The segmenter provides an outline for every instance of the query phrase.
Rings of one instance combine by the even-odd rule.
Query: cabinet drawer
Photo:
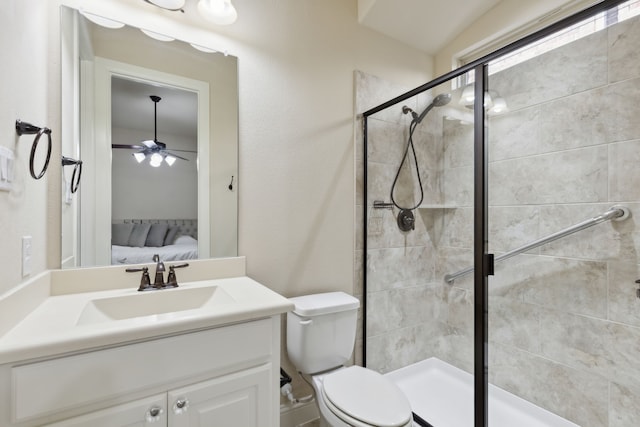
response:
[[[97,402],[101,402],[134,392],[174,383],[209,372],[215,376],[239,368],[267,361],[273,352],[280,351],[272,348],[271,320],[267,319],[257,321],[112,348],[12,368],[13,389],[12,394],[12,415],[14,421],[21,421],[62,411]]]
[[[152,423],[154,427],[167,427],[166,394],[161,394],[155,396],[108,408],[82,416],[76,417],[52,424],[46,424],[46,427],[115,427],[119,426],[134,427],[150,427]],[[160,411],[156,417],[150,418],[152,410]]]

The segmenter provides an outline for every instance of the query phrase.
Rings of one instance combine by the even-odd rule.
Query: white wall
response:
[[[240,1],[235,1],[240,16],[236,36],[244,42],[238,45],[240,80],[240,253],[247,256],[248,274],[287,296],[334,290],[353,291],[354,243],[354,200],[354,146],[353,142],[354,70],[359,69],[416,87],[432,78],[430,57],[357,25],[356,1],[335,0],[317,1]]]
[[[38,126],[47,126],[53,129],[52,137],[56,148],[53,152],[50,168],[60,170],[59,143],[59,130],[50,119],[50,109],[59,89],[60,82],[43,71],[49,67],[54,68],[58,65],[55,59],[50,60],[49,51],[51,43],[46,37],[49,15],[43,0],[8,0],[0,4],[0,26],[2,33],[0,40],[0,102],[0,145],[16,152],[14,189],[10,192],[0,192],[0,269],[0,293],[8,290],[22,281],[21,266],[21,237],[27,235],[32,236],[32,264],[33,274],[43,271],[47,266],[48,188],[50,181],[59,178],[59,174],[48,172],[39,182],[32,179],[29,173],[29,158],[33,136],[18,137],[15,131],[15,120],[20,119]],[[59,222],[59,202],[58,209],[53,216]],[[40,149],[47,149],[42,138]]]
[[[358,69],[415,87],[431,78],[432,60],[426,55],[357,25],[356,0],[301,1],[297,0],[235,0],[239,15],[237,23],[212,34],[191,26],[192,37],[220,44],[239,57],[240,146],[238,187],[239,195],[239,253],[247,256],[249,274],[277,291],[290,295],[333,289],[352,291],[353,275],[353,237],[354,231],[353,70]],[[2,145],[15,146],[13,122],[18,117],[55,126],[59,121],[59,3],[78,5],[80,1],[9,0],[2,3],[0,17],[4,34],[0,42],[0,63],[17,65],[2,68],[0,131]],[[6,291],[20,283],[20,238],[24,233],[34,235],[34,273],[59,264],[60,202],[59,163],[53,162],[48,178],[51,191],[48,197],[46,180],[35,182],[28,175],[26,158],[30,147],[21,143],[18,161],[23,187],[20,193],[0,193],[1,269],[3,273],[0,291]],[[123,0],[83,1],[85,8],[113,9],[125,22],[133,8],[178,22],[173,26],[181,28],[183,17],[159,12],[142,1],[139,5]],[[150,21],[148,25],[168,26],[165,21]],[[19,90],[16,82],[22,82],[27,87]]]

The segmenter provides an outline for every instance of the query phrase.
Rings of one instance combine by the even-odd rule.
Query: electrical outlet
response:
[[[32,271],[32,236],[22,236],[22,276],[24,277],[30,275]]]

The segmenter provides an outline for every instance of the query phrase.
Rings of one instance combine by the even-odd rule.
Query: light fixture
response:
[[[508,107],[506,101],[503,97],[498,96],[494,99],[493,104],[493,106],[489,109],[488,114],[491,115],[496,115],[503,114],[507,112],[508,112]]]
[[[133,153],[133,155],[137,162],[140,163],[144,161],[146,157],[145,153],[143,152],[135,152],[137,153]]]
[[[473,109],[475,100],[475,88],[473,84],[468,84],[463,90],[460,99],[459,103],[465,107],[469,109]],[[489,109],[493,107],[493,98],[489,91],[485,91],[484,97],[484,101],[483,105],[485,109]]]
[[[142,163],[147,158],[149,158],[149,164],[153,167],[159,167],[164,160],[170,167],[178,159],[189,161],[187,159],[171,151],[182,151],[195,153],[197,151],[176,149],[168,152],[166,144],[157,140],[157,104],[161,101],[161,97],[152,94],[149,98],[154,102],[154,139],[141,141],[141,145],[123,144],[112,144],[112,148],[121,149],[133,149],[140,150],[132,154],[138,163]]]
[[[157,40],[165,42],[167,42],[175,40],[174,38],[152,31],[144,29],[139,29],[145,34],[150,37]]]
[[[203,17],[209,21],[219,25],[229,25],[235,22],[237,18],[237,12],[234,6],[232,5],[231,0],[199,0],[198,5],[198,10]]]
[[[185,3],[185,0],[144,0],[146,2],[167,10],[176,11],[181,10]]]
[[[474,102],[475,98],[475,89],[473,85],[467,85],[463,90],[460,100],[460,104],[466,107],[470,105],[472,106]]]
[[[154,167],[158,167],[162,164],[163,158],[159,153],[153,153],[150,158],[150,163],[149,161],[150,166]]]
[[[80,9],[80,13],[89,20],[94,23],[100,26],[111,29],[118,29],[124,27],[124,23],[110,19],[84,11],[84,10]]]
[[[171,166],[175,163],[176,159],[177,158],[171,155],[167,154],[164,158],[164,161],[170,166]]]

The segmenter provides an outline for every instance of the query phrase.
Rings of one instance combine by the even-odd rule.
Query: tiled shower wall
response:
[[[636,296],[640,243],[640,129],[640,20],[632,19],[489,77],[489,86],[508,101],[510,112],[489,118],[490,165],[489,176],[489,200],[490,251],[499,254],[606,211],[613,204],[625,204],[633,213],[626,221],[604,223],[498,264],[495,276],[490,279],[489,372],[491,382],[585,427],[628,427],[640,425],[640,300]],[[367,366],[386,372],[433,355],[471,372],[473,352],[472,281],[469,275],[449,286],[442,281],[444,274],[472,265],[473,126],[442,118],[448,112],[433,110],[414,138],[427,185],[427,201],[453,207],[418,210],[416,231],[402,234],[395,224],[395,212],[371,209],[373,200],[386,200],[407,137],[408,119],[397,106],[369,118],[368,207],[369,211],[367,267],[368,285]],[[403,87],[381,99],[394,86],[358,72],[358,112],[406,91]]]

